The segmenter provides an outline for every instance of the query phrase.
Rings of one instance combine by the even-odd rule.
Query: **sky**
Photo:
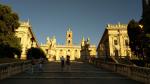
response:
[[[80,43],[83,36],[86,40],[89,37],[91,41],[91,44],[95,44],[97,46],[102,36],[107,24],[116,24],[119,22],[124,24],[128,24],[128,22],[132,19],[136,19],[134,20],[139,21],[141,19],[142,11],[142,0],[0,0],[0,4],[2,4],[10,6],[14,12],[15,12],[19,15],[20,21],[26,21],[29,19],[32,27],[32,31],[33,31],[37,39],[39,44],[41,43],[45,43],[46,41],[46,37],[48,36],[50,37],[55,36],[57,40],[57,44],[65,44],[66,36],[66,32],[68,28],[68,26],[72,26],[73,38],[73,43],[78,44]]]

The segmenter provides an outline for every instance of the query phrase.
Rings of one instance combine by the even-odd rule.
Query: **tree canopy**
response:
[[[144,32],[143,29],[139,24],[139,23],[134,20],[131,20],[128,25],[127,28],[129,38],[130,42],[129,40],[129,45],[131,49],[131,50],[134,54],[140,58],[143,58],[143,36]]]
[[[133,20],[130,21],[128,25],[128,34],[130,42],[130,47],[133,53],[136,55],[141,57],[142,55],[143,61],[145,64],[150,63],[150,51],[149,53],[150,47],[150,5],[148,4],[143,4],[143,11],[141,20],[138,22],[137,22]]]
[[[33,59],[31,58],[37,59],[42,58],[40,57],[45,58],[46,58],[46,54],[44,52],[41,48],[37,48],[31,47],[31,48],[27,50],[26,55],[27,53],[27,59]]]
[[[146,7],[146,11],[143,12],[142,18],[144,31],[144,49],[145,47],[144,51],[145,49],[145,54],[147,58],[146,58],[149,63],[150,61],[150,50],[149,52],[150,48],[150,5]]]
[[[19,18],[17,14],[18,13],[14,13],[9,6],[4,5],[0,4],[0,57],[9,57],[13,58],[15,54],[19,56],[20,56],[21,52],[21,47],[19,37],[18,39],[15,35],[15,31],[19,26]]]

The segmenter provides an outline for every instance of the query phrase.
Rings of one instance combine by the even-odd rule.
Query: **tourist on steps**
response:
[[[60,57],[61,65],[61,71],[63,71],[65,64],[65,62],[64,64],[65,60],[63,56]]]
[[[70,56],[68,54],[66,57],[66,67],[67,71],[70,71]]]

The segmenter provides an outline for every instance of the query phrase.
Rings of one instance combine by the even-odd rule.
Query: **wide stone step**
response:
[[[58,62],[51,62],[53,63],[44,64],[43,67],[43,72],[39,72],[38,68],[36,67],[34,67],[34,73],[31,73],[31,69],[28,70],[23,73],[18,74],[7,79],[0,81],[0,84],[143,84],[129,79],[126,77],[124,77],[116,73],[105,70],[99,68],[95,68],[95,67],[82,62],[72,62],[71,65],[71,70],[66,70],[66,69],[62,72],[60,67],[60,63]]]
[[[81,72],[76,71],[74,72],[41,72],[43,73],[39,72],[29,73],[25,73],[18,75],[10,77],[12,78],[124,78],[122,76],[112,72],[94,72],[96,71],[83,72],[79,71]]]
[[[37,76],[33,77],[29,77],[23,76],[25,77],[12,77],[8,79],[128,79],[130,78],[121,77],[117,77],[113,76],[109,77],[39,77]]]
[[[3,81],[0,82],[0,84],[143,84],[132,80],[131,80],[123,78],[119,79],[121,78],[109,78],[103,77],[105,78],[29,78],[13,79],[7,79]]]

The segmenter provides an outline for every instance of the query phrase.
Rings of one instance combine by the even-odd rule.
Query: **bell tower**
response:
[[[66,34],[66,45],[68,46],[72,46],[72,32],[70,27],[69,27]]]

